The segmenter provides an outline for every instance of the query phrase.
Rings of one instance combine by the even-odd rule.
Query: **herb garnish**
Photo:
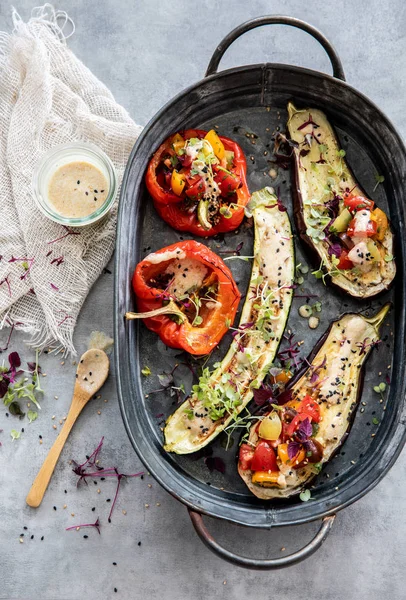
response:
[[[87,478],[100,478],[115,477],[117,480],[117,485],[115,494],[108,518],[108,522],[111,523],[111,518],[118,495],[119,490],[122,479],[142,476],[145,472],[140,472],[133,474],[128,474],[120,473],[116,467],[106,468],[101,467],[97,464],[98,456],[104,443],[104,436],[103,436],[97,447],[89,457],[82,464],[78,464],[76,461],[72,460],[74,467],[73,472],[80,477],[77,482],[77,487],[82,480],[87,484]],[[91,468],[97,469],[93,472]]]

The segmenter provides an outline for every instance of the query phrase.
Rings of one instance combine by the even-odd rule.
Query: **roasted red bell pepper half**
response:
[[[161,340],[168,346],[182,349],[194,355],[203,355],[209,353],[218,343],[233,323],[240,299],[240,294],[231,272],[222,260],[206,246],[193,240],[189,240],[176,243],[150,254],[136,266],[132,282],[139,313],[127,313],[127,318],[143,318],[145,325],[160,336]],[[151,311],[155,313],[148,316]]]
[[[246,160],[241,148],[235,141],[223,136],[218,136],[214,129],[208,132],[198,129],[189,129],[172,135],[163,142],[153,156],[148,166],[146,176],[146,186],[153,200],[155,208],[164,221],[179,231],[187,231],[194,235],[207,237],[234,230],[241,224],[244,216],[244,208],[248,203],[250,196],[246,181]]]

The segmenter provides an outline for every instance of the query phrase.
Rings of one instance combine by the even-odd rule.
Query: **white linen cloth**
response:
[[[120,184],[129,153],[141,130],[122,107],[116,103],[111,93],[75,56],[67,46],[63,29],[74,25],[67,15],[47,4],[33,10],[30,20],[25,24],[14,10],[13,15],[14,31],[0,34],[0,328],[14,325],[30,334],[30,344],[40,348],[51,345],[75,354],[72,337],[79,311],[92,285],[101,273],[114,250],[117,204],[105,221],[75,230],[79,235],[69,235],[69,230],[45,217],[36,206],[31,185],[33,173],[42,155],[56,145],[76,141],[90,142],[100,147],[115,164]]]

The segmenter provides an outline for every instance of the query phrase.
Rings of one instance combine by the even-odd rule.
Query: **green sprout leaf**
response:
[[[142,375],[146,376],[144,377],[150,376],[152,372],[150,368],[147,366],[145,366],[141,371]]]
[[[346,151],[342,149],[341,149],[337,151],[337,156],[341,158],[345,157],[346,155]]]
[[[378,425],[380,421],[375,416],[372,420],[372,422],[374,425]]]
[[[35,411],[29,410],[27,414],[30,424],[38,418],[38,413]]]
[[[21,431],[18,431],[14,429],[12,429],[10,433],[11,437],[12,437],[12,441],[19,439],[21,435]]]
[[[393,255],[385,255],[384,259],[386,263],[387,262],[391,262],[394,258]]]
[[[307,490],[302,491],[299,496],[301,501],[306,502],[311,499],[311,492],[309,489],[305,489]]]
[[[375,181],[376,183],[374,189],[373,187],[373,191],[375,191],[379,185],[385,181],[385,177],[376,173],[375,176]]]

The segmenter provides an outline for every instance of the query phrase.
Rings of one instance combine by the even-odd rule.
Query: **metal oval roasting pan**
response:
[[[170,493],[188,507],[193,524],[204,543],[224,559],[247,568],[271,569],[289,566],[305,558],[318,549],[330,530],[336,512],[360,498],[380,481],[394,463],[405,442],[405,244],[405,225],[406,151],[399,136],[385,115],[366,97],[346,83],[340,59],[329,41],[312,26],[291,17],[267,16],[251,20],[232,31],[215,50],[204,79],[183,91],[161,109],[146,126],[131,153],[124,176],[121,193],[116,250],[115,288],[115,359],[120,408],[126,429],[134,449],[151,474]],[[161,426],[175,408],[177,399],[167,390],[153,394],[160,386],[156,374],[170,371],[177,360],[176,351],[167,348],[141,323],[125,322],[124,313],[135,309],[130,279],[136,264],[149,252],[191,236],[179,234],[163,222],[154,211],[144,184],[144,174],[150,157],[164,139],[172,133],[189,127],[210,128],[217,125],[220,133],[237,140],[247,156],[248,182],[251,191],[270,185],[277,187],[291,214],[290,173],[279,168],[276,181],[268,175],[272,156],[272,135],[286,126],[286,104],[290,100],[300,107],[313,106],[324,110],[335,127],[350,164],[360,184],[390,215],[396,238],[397,273],[395,286],[382,297],[366,304],[340,295],[308,275],[303,285],[307,293],[316,293],[322,302],[321,325],[317,331],[310,331],[306,321],[297,316],[298,303],[294,299],[288,326],[303,343],[301,356],[306,356],[329,323],[345,311],[371,311],[390,299],[394,306],[383,328],[383,341],[368,361],[362,401],[347,441],[314,482],[311,501],[301,502],[298,497],[284,501],[264,502],[252,496],[238,475],[236,465],[237,435],[233,449],[226,451],[221,434],[211,445],[213,456],[220,456],[226,465],[225,473],[210,472],[203,457],[171,455],[163,451]],[[217,73],[217,67],[226,49],[244,32],[266,24],[284,24],[304,30],[318,40],[330,58],[334,77],[304,68],[273,63],[244,66]],[[298,524],[322,518],[320,531],[306,547],[286,557],[262,560],[243,557],[220,546],[205,528],[202,513],[246,526],[262,528]],[[242,241],[245,255],[252,255],[252,230],[245,226],[218,239],[201,240],[218,253],[230,252]],[[243,293],[249,280],[250,264],[240,260],[228,262]],[[389,393],[382,404],[373,388],[388,372],[392,374]],[[174,381],[191,387],[190,372],[179,367]],[[230,341],[227,335],[211,358],[213,362],[223,356]],[[385,182],[374,190],[376,174],[384,174]],[[300,245],[296,243],[296,261],[305,262]],[[153,370],[151,377],[142,377],[141,368],[147,365]]]

